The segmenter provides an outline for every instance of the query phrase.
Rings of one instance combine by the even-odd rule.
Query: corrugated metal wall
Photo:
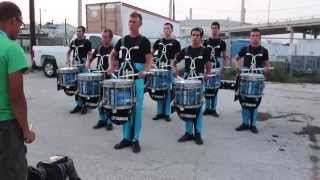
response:
[[[115,34],[121,35],[122,34],[121,15],[121,3],[104,3],[100,4],[94,4],[88,5],[86,6],[87,20],[87,26],[88,32],[93,33],[101,32],[102,31],[106,28],[111,29],[114,33]]]

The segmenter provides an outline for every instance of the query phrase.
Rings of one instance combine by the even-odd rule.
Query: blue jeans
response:
[[[206,109],[212,110],[216,110],[218,99],[218,89],[217,92],[215,96],[210,98],[207,98],[206,101]]]
[[[110,119],[107,115],[105,111],[103,110],[102,105],[98,107],[98,112],[100,120],[101,123],[106,124],[111,124],[111,120]]]
[[[123,126],[123,138],[127,140],[134,141],[138,141],[140,138],[141,131],[142,125],[142,112],[144,96],[144,79],[138,79],[134,81],[135,85],[136,97],[136,105],[134,108],[134,113],[129,115],[129,120]],[[134,63],[135,66],[138,71],[142,71],[143,69],[143,64],[139,63]]]
[[[157,114],[163,114],[169,116],[171,115],[171,96],[172,88],[171,84],[172,86],[173,77],[173,73],[170,73],[171,76],[169,78],[169,82],[168,80],[169,87],[167,91],[166,90],[164,100],[160,101],[157,101]]]
[[[75,99],[76,103],[76,106],[79,107],[84,107],[85,105],[85,103],[80,97]],[[79,74],[82,73],[86,73],[87,71],[85,67],[83,66],[84,67],[80,67],[79,70]]]

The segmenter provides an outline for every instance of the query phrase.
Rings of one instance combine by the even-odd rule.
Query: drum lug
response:
[[[113,109],[112,112],[113,113],[115,114],[117,111],[117,109]]]

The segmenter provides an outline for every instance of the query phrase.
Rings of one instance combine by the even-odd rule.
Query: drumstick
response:
[[[126,77],[138,76],[140,74],[138,73],[134,73],[136,74],[132,74],[120,76],[121,78]],[[153,72],[145,72],[145,74],[153,74]]]
[[[258,68],[252,69],[251,70],[255,71],[253,70],[264,70],[265,69],[274,70],[274,67],[266,67],[262,68]],[[250,69],[241,69],[241,71],[249,71]]]
[[[193,79],[204,78],[204,76],[195,76],[197,77],[192,77],[188,79]],[[212,77],[217,75],[215,74],[212,74],[208,75],[208,77]]]

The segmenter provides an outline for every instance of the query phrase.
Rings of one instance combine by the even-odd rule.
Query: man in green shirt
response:
[[[27,176],[26,145],[25,147],[24,142],[28,144],[32,143],[35,139],[35,134],[29,127],[27,119],[27,106],[23,88],[23,71],[27,69],[27,64],[24,52],[19,45],[14,42],[23,23],[22,20],[21,11],[18,6],[11,2],[5,1],[0,2],[0,167],[0,180],[26,180]]]

